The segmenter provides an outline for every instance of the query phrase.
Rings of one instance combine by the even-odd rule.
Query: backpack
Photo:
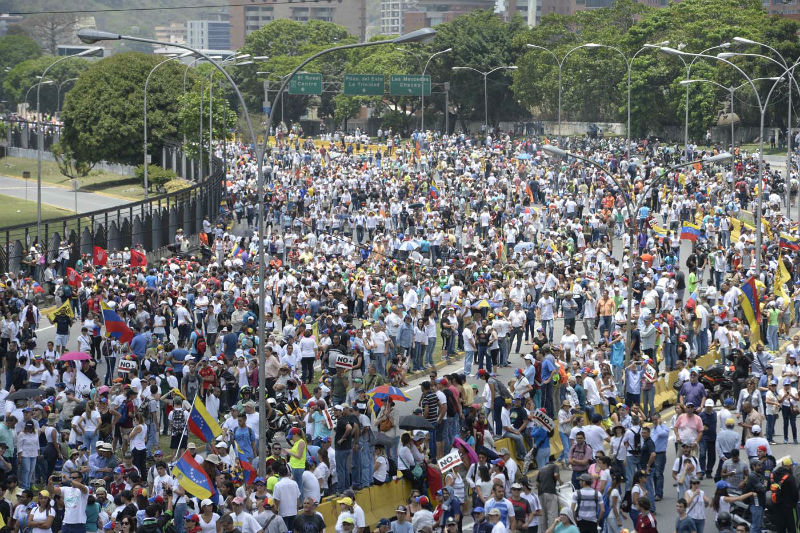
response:
[[[594,493],[595,515],[596,519],[600,517],[599,495],[598,491],[592,489]],[[576,499],[577,503],[575,513],[575,519],[578,520],[578,516],[581,510],[581,505],[582,493],[580,489],[576,493]]]
[[[497,392],[503,399],[511,399],[512,397],[509,390],[505,384],[501,381],[493,377],[493,381]]]
[[[638,432],[633,432],[634,437],[633,442],[633,449],[629,451],[629,454],[635,456],[639,456],[641,452],[641,428]]]
[[[446,413],[449,418],[455,417],[457,413],[456,401],[453,392],[446,388],[443,392],[446,397]]]
[[[173,414],[171,424],[172,435],[178,435],[182,433],[184,429],[185,423],[185,412],[181,409],[177,409],[173,411]]]
[[[783,475],[779,481],[775,480],[774,473],[770,474],[770,484],[765,496],[765,500],[766,508],[771,511],[777,511],[779,506],[783,503],[783,493],[782,495],[783,486],[792,473],[788,472]]]
[[[200,332],[195,339],[195,349],[199,356],[203,356],[205,353],[207,348],[207,344],[204,336]]]
[[[120,411],[120,417],[118,421],[118,425],[120,425],[128,421],[129,419],[129,415],[127,403],[127,400],[122,403]]]

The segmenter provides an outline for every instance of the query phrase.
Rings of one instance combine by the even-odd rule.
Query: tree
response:
[[[27,93],[30,109],[35,109],[37,85],[42,74],[57,58],[52,56],[42,56],[35,59],[31,59],[17,64],[6,75],[3,84],[4,93],[9,101],[19,104],[23,103]],[[47,81],[52,80],[53,84],[43,85],[40,92],[40,107],[43,113],[54,113],[57,108],[58,84],[66,80],[77,77],[87,70],[91,64],[90,60],[80,57],[76,57],[58,63],[47,72]],[[62,89],[62,101],[64,96],[63,91],[69,90],[74,85],[65,85]]]
[[[196,156],[201,150],[197,148],[200,141],[201,100],[198,82],[180,98],[180,108],[177,116],[181,130],[189,143],[189,155]],[[213,139],[225,138],[237,124],[237,115],[231,108],[225,94],[225,88],[227,81],[223,84],[218,83],[220,76],[216,76],[213,98],[212,115]],[[208,77],[205,78],[203,88],[202,117],[204,130],[203,131],[202,146],[207,154],[209,134],[208,126],[209,102]]]
[[[51,152],[57,163],[60,172],[65,176],[72,179],[78,179],[87,176],[96,163],[77,159],[76,155],[70,147],[59,143],[54,143],[51,148]]]
[[[429,49],[436,51],[452,47],[453,51],[438,57],[438,62],[428,68],[433,80],[451,80],[451,101],[463,123],[469,118],[484,119],[484,97],[483,78],[473,71],[452,71],[454,66],[467,66],[486,71],[502,65],[514,65],[518,56],[518,47],[514,44],[516,37],[527,28],[521,17],[516,16],[506,23],[490,10],[472,12],[437,26],[437,34]],[[504,118],[519,117],[525,115],[525,110],[519,106],[510,88],[512,79],[508,71],[493,73],[488,82],[488,100],[493,103],[489,108],[489,123],[496,124]]]
[[[6,72],[21,62],[41,56],[41,49],[35,41],[26,36],[20,35],[7,35],[0,38],[0,99],[7,100],[6,96],[2,91],[2,86],[6,76]]]
[[[142,161],[144,87],[145,81],[151,69],[163,59],[134,51],[115,55],[95,63],[82,75],[65,99],[62,114],[64,125],[62,142],[72,150],[78,160],[93,162],[104,160],[128,164]],[[154,151],[167,143],[180,143],[182,134],[178,114],[181,104],[185,66],[173,61],[161,66],[152,76],[148,88],[148,138]],[[195,84],[195,75],[189,71],[188,84]]]
[[[787,57],[796,58],[800,53],[796,36],[798,26],[795,21],[769,16],[759,0],[684,0],[660,9],[648,8],[631,0],[619,0],[610,8],[583,11],[571,16],[550,15],[544,18],[539,26],[518,35],[515,44],[522,54],[517,63],[519,69],[514,75],[513,94],[538,117],[555,121],[557,114],[558,90],[558,67],[553,57],[544,51],[524,48],[529,43],[549,48],[561,59],[571,49],[583,43],[593,42],[616,46],[629,58],[638,52],[631,68],[631,136],[639,137],[651,134],[662,136],[665,126],[683,126],[686,88],[679,82],[686,78],[686,69],[680,59],[652,50],[642,49],[645,44],[669,41],[671,46],[695,53],[739,36],[770,43]],[[571,54],[564,64],[562,72],[562,121],[627,121],[627,68],[617,52],[606,49],[578,49]],[[728,98],[728,93],[711,86],[692,85],[690,89],[689,120],[691,137],[698,139],[703,137],[707,128],[715,124],[717,113]],[[690,77],[711,79],[726,86],[737,85],[745,81],[735,70],[716,60],[696,60]],[[776,66],[765,61],[738,57],[734,62],[752,77],[781,75]],[[787,98],[784,84],[777,87],[771,101],[777,104],[766,119],[785,125],[786,107],[779,104]],[[752,92],[744,89],[736,95],[747,103],[737,110],[745,123],[757,124],[757,111],[752,104]],[[765,49],[745,47],[730,49],[734,51],[765,53]]]
[[[74,14],[62,13],[44,13],[40,14],[30,15],[25,18],[25,25],[31,36],[39,42],[42,48],[46,50],[53,55],[57,55],[57,46],[61,44],[73,42],[75,38],[77,19]]]

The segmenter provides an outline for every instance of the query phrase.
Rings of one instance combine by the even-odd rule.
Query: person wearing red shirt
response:
[[[640,513],[637,518],[635,529],[637,533],[658,533],[656,518],[650,510],[650,501],[646,498],[639,498],[637,505]]]
[[[215,371],[205,360],[201,359],[198,364],[199,364],[198,375],[202,381],[202,398],[204,399],[211,388],[217,385],[217,377]]]

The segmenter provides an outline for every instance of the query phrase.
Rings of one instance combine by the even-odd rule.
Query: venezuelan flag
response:
[[[209,498],[215,493],[215,491],[212,481],[200,465],[188,452],[185,452],[175,464],[171,473],[178,481],[180,486],[182,487],[189,493],[201,500]]]
[[[130,342],[134,336],[133,332],[125,323],[117,313],[109,307],[105,302],[101,302],[101,308],[103,315],[104,324],[106,329],[106,336],[117,338],[122,343]]]
[[[740,303],[744,314],[750,327],[752,338],[757,339],[761,339],[760,329],[761,315],[759,301],[758,289],[754,278],[750,277],[741,287]]]
[[[695,242],[702,237],[702,231],[700,226],[695,225],[688,222],[684,220],[682,227],[680,236],[681,240],[689,240]]]
[[[222,434],[223,432],[217,421],[211,416],[200,399],[196,397],[193,404],[188,423],[188,429],[196,436],[205,442],[210,442],[218,436]]]
[[[781,233],[779,236],[779,248],[784,248],[796,251],[800,250],[800,241],[797,237],[789,235],[785,233]]]
[[[257,471],[242,450],[238,444],[234,442],[235,446],[236,455],[240,466],[245,474],[245,483],[248,485],[252,484],[257,476]]]
[[[439,196],[439,191],[433,183],[431,183],[430,186],[430,194],[433,199],[437,199]]]

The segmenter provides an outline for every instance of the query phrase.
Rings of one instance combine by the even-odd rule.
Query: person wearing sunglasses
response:
[[[76,472],[69,474],[62,474],[61,479],[61,486],[54,486],[54,482],[59,476],[51,476],[48,481],[48,485],[47,489],[50,495],[60,495],[63,499],[65,508],[63,522],[61,529],[62,533],[86,533],[86,525],[87,521],[86,510],[88,502],[89,490],[87,486],[82,483],[82,477],[80,473]]]
[[[120,522],[120,533],[136,533],[136,518],[129,516],[125,516]]]

